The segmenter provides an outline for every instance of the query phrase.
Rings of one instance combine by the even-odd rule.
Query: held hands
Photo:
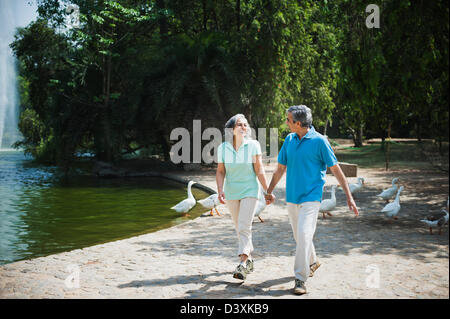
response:
[[[221,192],[218,192],[218,198],[220,202],[220,203],[225,204],[226,204],[225,195],[223,191],[219,191]]]
[[[267,205],[272,204],[275,200],[276,199],[275,195],[271,194],[266,194],[265,197],[266,203]],[[221,190],[218,194],[218,198],[221,204],[226,204],[225,195],[226,194],[222,191]]]
[[[275,200],[276,199],[275,195],[274,195],[270,193],[271,194],[265,194],[266,205],[272,204]]]

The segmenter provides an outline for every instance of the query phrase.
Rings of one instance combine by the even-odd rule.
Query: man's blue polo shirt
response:
[[[330,144],[326,138],[318,132],[317,133],[312,125],[306,135],[300,140],[299,136],[295,133],[291,133],[287,136],[279,153],[278,158],[278,163],[287,166],[286,187],[286,201],[295,204],[300,204],[304,202],[315,201],[321,202],[323,189],[325,182],[326,169],[338,163]]]

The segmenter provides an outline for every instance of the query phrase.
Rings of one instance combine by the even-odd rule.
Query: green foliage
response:
[[[222,128],[224,122],[235,113],[245,113],[252,127],[279,127],[281,140],[289,132],[285,122],[285,111],[290,105],[305,104],[312,108],[316,129],[333,123],[354,136],[355,144],[359,147],[366,132],[384,137],[389,134],[392,123],[415,124],[418,131],[429,132],[440,141],[448,139],[448,3],[443,1],[404,1],[384,0],[378,3],[381,11],[381,29],[368,29],[365,24],[367,3],[360,0],[318,1],[254,0],[246,1],[114,0],[39,0],[39,18],[18,32],[11,46],[20,62],[21,104],[22,113],[20,127],[24,137],[20,145],[35,156],[68,166],[78,151],[94,153],[100,159],[114,161],[139,149],[151,149],[163,153],[167,160],[170,147],[169,134],[173,127],[191,127],[193,119],[201,119],[203,128],[211,126]],[[66,27],[67,14],[64,7],[69,4],[78,4],[80,25],[76,28]]]
[[[340,77],[337,97],[335,101],[338,106],[337,115],[342,125],[342,131],[349,131],[356,137],[362,138],[362,131],[366,130],[377,136],[385,137],[390,135],[393,123],[404,125],[414,123],[419,130],[432,132],[431,136],[448,140],[448,54],[448,32],[449,28],[448,15],[448,3],[443,1],[400,1],[386,0],[377,3],[380,8],[380,28],[368,29],[365,25],[365,7],[367,3],[363,1],[340,1],[330,6],[330,11],[335,13],[333,21],[337,24],[341,21],[339,35],[342,43],[339,52]]]

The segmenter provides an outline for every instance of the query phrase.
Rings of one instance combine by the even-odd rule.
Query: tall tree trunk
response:
[[[356,130],[355,130],[352,128],[350,128],[351,134],[352,134],[352,138],[354,143],[354,147],[362,147],[362,127],[361,127]]]
[[[220,30],[220,27],[218,21],[216,12],[216,8],[214,6],[212,9],[213,20],[214,19],[216,27],[216,30]]]
[[[245,108],[243,112],[244,116],[246,117],[249,124],[251,125],[252,123],[252,108],[251,104],[248,104]]]
[[[168,31],[168,27],[167,20],[165,15],[160,12],[166,8],[165,5],[164,0],[156,0],[156,6],[159,12],[158,11],[159,19],[159,25],[161,38],[164,40],[167,38]]]
[[[203,19],[203,30],[207,30],[207,15],[206,0],[202,0]]]
[[[236,30],[239,31],[240,29],[240,0],[237,0],[236,3]]]
[[[168,142],[165,137],[164,131],[160,130],[159,132],[158,130],[158,136],[159,142],[162,148],[163,152],[164,161],[166,161],[166,162],[170,161],[170,151]]]
[[[386,134],[386,132],[383,128],[383,131],[382,129],[380,133],[381,139],[381,149],[384,153],[385,148]]]
[[[392,122],[389,122],[387,132],[387,136],[385,148],[385,170],[387,171],[389,170],[390,154],[391,135],[391,130]]]
[[[420,143],[422,141],[422,137],[421,126],[420,119],[416,124],[417,130],[416,128],[417,134],[417,138]]]
[[[357,139],[358,147],[362,147],[363,145],[363,126],[361,123],[357,132]]]
[[[327,120],[326,120],[324,129],[323,134],[325,137],[327,134],[327,129],[329,121],[328,117]]]
[[[105,160],[108,162],[112,162],[113,158],[111,133],[110,112],[109,107],[111,84],[111,55],[108,55],[105,62],[105,70],[103,74],[103,92],[104,100],[101,117],[101,123],[103,131],[103,145]]]

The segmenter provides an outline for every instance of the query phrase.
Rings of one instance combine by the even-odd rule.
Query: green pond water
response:
[[[162,178],[134,178],[104,179],[95,177],[81,171],[74,177],[63,179],[60,169],[56,167],[42,166],[32,163],[31,158],[18,151],[0,151],[0,264],[52,254],[125,238],[169,227],[199,216],[207,210],[198,204],[184,217],[169,208],[187,197],[187,189],[185,185]],[[197,200],[209,196],[209,194],[193,187],[192,193]]]

